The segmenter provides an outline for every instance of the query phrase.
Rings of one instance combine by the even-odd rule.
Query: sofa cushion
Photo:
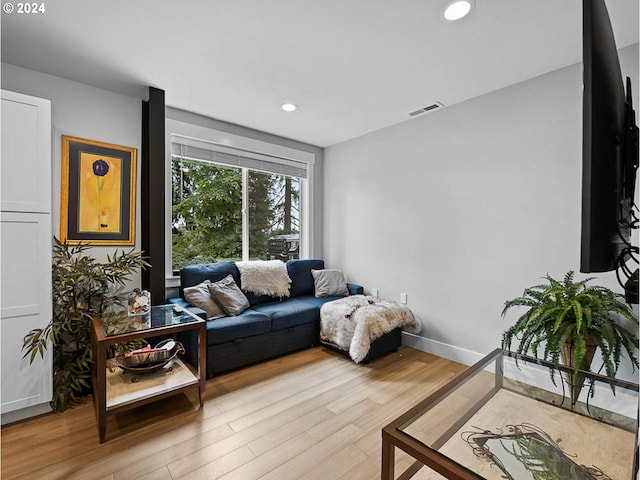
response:
[[[274,331],[308,323],[319,321],[320,317],[320,307],[296,298],[292,298],[281,301],[254,306],[253,309],[258,312],[269,316],[272,322],[272,329]]]
[[[289,260],[286,264],[288,273],[291,280],[291,297],[313,294],[314,292],[314,280],[311,271],[313,269],[319,270],[324,269],[324,261],[320,259],[305,259],[303,260]]]
[[[314,279],[315,293],[315,297],[345,296],[349,296],[349,291],[342,270],[332,269],[317,270],[313,269],[311,271]]]
[[[177,305],[181,307],[186,308],[192,307],[190,303],[185,300],[184,298],[178,297],[171,297],[167,299],[167,303]]]
[[[210,280],[206,280],[198,285],[183,288],[185,298],[188,303],[205,311],[208,319],[213,319],[222,317],[226,315],[225,311],[222,308],[214,299],[211,295],[207,285],[211,284]]]
[[[268,303],[272,302],[277,299],[268,295],[257,295],[251,292],[245,291],[243,290],[244,293],[249,302],[250,306],[252,307],[259,304]]]
[[[364,290],[363,286],[355,284],[349,283],[347,283],[348,290],[350,295],[364,294]]]
[[[320,309],[325,303],[336,300],[345,298],[341,296],[315,297],[314,295],[305,295],[307,296],[298,297],[298,300],[316,308]]]
[[[220,281],[206,284],[211,295],[222,308],[227,315],[236,316],[249,308],[249,302],[234,280],[233,276],[230,274]]]
[[[240,285],[240,274],[234,263],[229,261],[210,264],[201,264],[185,266],[180,271],[180,289],[179,293],[182,298],[185,298],[183,288],[197,285],[207,280],[211,282],[216,282],[222,280],[228,275],[232,275],[237,285]]]
[[[252,309],[249,309],[236,316],[224,317],[214,320],[207,321],[206,329],[207,331],[207,345],[214,345],[236,340],[252,336],[265,334],[271,330],[271,320],[269,316],[263,313],[259,313]]]

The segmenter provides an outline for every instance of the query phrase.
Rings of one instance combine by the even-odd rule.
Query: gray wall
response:
[[[59,236],[60,182],[61,160],[61,138],[63,134],[136,148],[138,159],[136,223],[136,249],[140,249],[140,212],[139,205],[140,177],[141,117],[141,100],[122,95],[76,82],[8,64],[2,62],[1,79],[2,89],[52,100],[52,179],[53,211],[52,219],[53,235]],[[94,247],[91,254],[101,261],[114,251],[114,247]],[[132,287],[140,285],[140,274],[132,278]],[[25,189],[30,186],[25,181]]]
[[[4,89],[48,99],[52,102],[53,145],[52,154],[53,235],[59,236],[60,177],[61,163],[61,135],[64,134],[138,148],[138,166],[136,230],[136,248],[140,249],[140,208],[139,193],[140,189],[141,125],[141,100],[73,81],[8,64],[1,63],[1,85]],[[167,117],[275,144],[310,152],[316,155],[314,170],[314,201],[315,215],[313,256],[320,257],[322,253],[322,241],[323,149],[310,145],[232,124],[174,109],[167,108]],[[114,251],[114,247],[94,247],[91,254],[102,261]],[[130,289],[140,285],[140,275],[132,279]]]
[[[401,292],[408,293],[408,305],[422,321],[425,329],[419,338],[405,337],[405,343],[469,364],[500,345],[501,333],[516,319],[499,317],[504,303],[547,274],[562,277],[568,270],[579,270],[581,175],[582,65],[574,65],[325,149],[324,256],[329,266],[343,268],[348,280],[381,290],[379,296],[399,301]],[[621,51],[622,70],[634,81],[634,98],[638,106],[638,44]],[[600,283],[619,290],[613,273],[597,275]]]

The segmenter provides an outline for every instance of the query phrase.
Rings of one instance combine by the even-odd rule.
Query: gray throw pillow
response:
[[[223,308],[227,315],[232,316],[238,315],[250,307],[249,302],[247,298],[237,285],[232,275],[230,275],[217,282],[208,284],[208,288],[211,295],[219,305]]]
[[[195,286],[183,288],[185,299],[192,305],[205,311],[208,319],[214,319],[226,316],[226,314],[222,308],[216,302],[209,292],[208,286],[211,282],[208,280],[207,280]]]
[[[316,270],[312,269],[311,272],[314,279],[315,293],[315,297],[342,296],[348,296],[349,292],[345,278],[341,270],[331,269]]]

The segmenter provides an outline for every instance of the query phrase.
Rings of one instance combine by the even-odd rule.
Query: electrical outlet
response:
[[[377,288],[373,288],[372,291],[372,296],[376,297],[374,298],[379,298],[379,290]]]
[[[400,303],[405,304],[407,304],[407,294],[405,293],[401,293],[400,296]]]

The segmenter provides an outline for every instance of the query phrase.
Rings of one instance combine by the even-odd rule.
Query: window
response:
[[[209,263],[224,259],[237,260],[242,259],[242,170],[200,161],[196,161],[174,156],[172,160],[172,270],[178,270],[183,266],[196,263]]]
[[[207,145],[202,142],[190,139],[172,138],[171,171],[172,207],[171,219],[172,271],[176,271],[188,264],[233,260],[282,259],[299,258],[301,225],[301,191],[304,186],[306,175],[306,165],[298,165],[284,159],[265,158],[261,155],[234,155],[232,149]]]
[[[277,174],[260,172],[248,170],[248,207],[247,211],[249,259],[277,259],[286,260],[299,257],[300,210],[299,206],[300,182],[299,178]]]

